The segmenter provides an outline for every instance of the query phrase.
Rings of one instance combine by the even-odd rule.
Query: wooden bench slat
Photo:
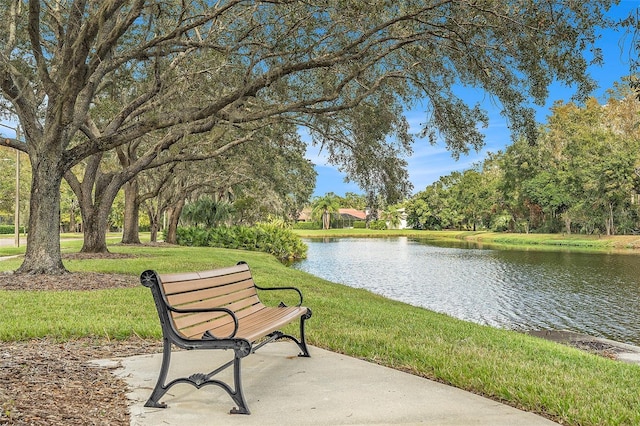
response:
[[[190,338],[200,338],[204,332],[210,330],[216,337],[229,335],[233,330],[233,320],[228,314],[214,319],[209,312],[209,320],[205,315],[197,314],[193,314],[192,318],[187,317],[186,321],[182,322],[183,327],[179,327],[179,332]],[[261,310],[265,307],[262,303],[258,303],[240,311],[234,312],[239,319],[239,324],[243,318]],[[223,327],[222,332],[218,329]],[[226,326],[230,328],[224,328]]]
[[[265,307],[265,308],[256,313],[244,318],[240,323],[240,329],[243,331],[254,331],[268,328],[271,324],[283,321],[290,322],[290,319],[302,315],[306,312],[306,308],[293,307],[281,308],[277,308]]]
[[[204,313],[182,314],[178,317],[174,313],[173,319],[176,329],[183,333],[185,329],[204,323],[212,323],[215,321],[221,320],[225,322],[233,322],[232,318],[227,314],[223,312],[217,312],[213,313]]]
[[[273,321],[285,321],[283,322],[277,322],[277,326],[264,333],[265,335],[290,321],[306,313],[306,308],[291,307],[285,308],[269,308],[260,303],[236,313],[239,320],[239,328],[237,337],[244,337],[242,333],[255,334],[261,334],[259,330],[264,329],[266,324]],[[229,315],[224,314],[212,315],[218,313],[198,313],[173,319],[177,327],[182,334],[191,338],[199,338],[207,331],[211,331],[216,337],[227,336],[233,331],[233,321]]]
[[[180,273],[164,274],[160,275],[162,282],[163,287],[171,283],[176,282],[198,280],[201,276],[199,272],[186,272],[184,273]]]
[[[248,298],[236,301],[225,306],[224,307],[231,310],[235,312],[237,317],[241,318],[250,311],[245,312],[245,310],[250,309],[256,305],[263,306],[260,301],[257,295],[255,295]]]
[[[232,266],[210,270],[197,272],[201,278],[208,278],[222,275],[226,275],[235,273],[240,272],[250,272],[250,269],[247,263],[239,263]]]
[[[293,308],[266,308],[263,315],[258,315],[252,316],[243,322],[242,321],[238,333],[239,336],[251,341],[261,338],[289,323],[293,320],[300,317],[306,313],[306,308],[301,308],[295,307]]]
[[[303,315],[307,312],[306,308],[295,307],[287,308],[274,308],[264,307],[263,309],[242,319],[237,333],[235,338],[244,338],[250,341],[256,340],[269,334]],[[221,338],[230,335],[233,331],[233,323],[228,323],[213,327],[207,327],[206,323],[180,331],[190,334],[192,338],[201,338],[206,331],[210,331],[215,336]]]
[[[164,286],[165,285],[174,282],[196,280],[204,278],[209,278],[219,276],[228,275],[240,272],[249,271],[249,268],[247,264],[237,264],[237,265],[216,269],[205,271],[162,274],[159,275]]]
[[[230,318],[230,316],[222,312],[180,313],[173,312],[172,317],[178,329],[182,329],[191,325],[214,319],[223,315]],[[254,296],[227,304],[223,307],[232,311],[236,314],[236,317],[241,318],[259,309],[263,306],[256,294]],[[212,306],[207,304],[207,300],[201,302],[192,304],[187,307],[190,309],[207,307]]]
[[[205,300],[209,302],[209,306],[223,306],[234,301],[243,299],[257,294],[254,286],[247,287],[244,282],[225,286],[224,289],[220,287],[177,294],[167,296],[167,299],[171,306],[178,308],[180,307],[191,306],[195,303]]]
[[[170,295],[179,293],[183,293],[206,288],[221,286],[243,281],[248,281],[247,286],[253,285],[253,280],[250,271],[238,271],[240,272],[225,275],[202,278],[196,278],[189,280],[173,281],[166,283],[162,280],[164,289],[166,295]]]

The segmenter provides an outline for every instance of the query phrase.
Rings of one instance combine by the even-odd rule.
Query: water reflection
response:
[[[566,329],[634,344],[640,344],[640,317],[638,313],[640,258],[634,255],[502,250],[453,247],[403,237],[395,238],[348,238],[304,241],[309,245],[308,258],[291,266],[321,277],[354,287],[365,288],[389,298],[420,306],[466,320],[498,327],[522,330],[551,329]]]

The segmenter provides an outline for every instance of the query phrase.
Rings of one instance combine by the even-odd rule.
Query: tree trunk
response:
[[[32,161],[32,175],[29,226],[27,241],[27,247],[24,260],[17,273],[41,274],[60,274],[68,272],[62,262],[60,243],[60,190],[62,175],[58,172],[59,166],[43,157],[38,161]]]
[[[175,205],[168,208],[168,220],[167,237],[165,242],[171,244],[177,244],[177,229],[180,216],[183,206],[184,208],[185,200],[182,200]]]
[[[149,228],[149,231],[151,231],[151,235],[149,239],[149,242],[156,243],[158,242],[158,231],[160,228],[157,220],[151,220],[151,224]]]
[[[124,190],[125,206],[122,243],[125,244],[140,244],[139,231],[139,207],[140,205],[138,195],[138,184],[136,179],[133,179],[124,185]]]
[[[83,232],[84,240],[81,252],[86,253],[108,253],[106,241],[106,233],[108,229],[108,221],[110,212],[117,194],[120,189],[125,183],[120,175],[114,174],[105,174],[100,172],[100,164],[103,156],[102,153],[91,156],[87,161],[82,182],[70,171],[65,174],[65,178],[78,198],[83,224]]]
[[[147,211],[150,222],[150,242],[154,243],[157,242],[158,232],[160,229],[159,217],[160,215],[158,211],[151,207],[148,207]]]
[[[571,223],[572,221],[570,217],[567,216],[569,215],[565,215],[564,219],[565,227],[567,235],[571,235]]]
[[[77,228],[75,218],[75,208],[71,207],[69,211],[70,216],[69,223],[69,232],[77,232]]]
[[[159,227],[157,221],[151,221],[150,228],[150,242],[155,243],[157,242],[158,233]]]
[[[84,228],[84,240],[81,252],[84,253],[108,253],[106,241],[106,232],[108,224],[108,210],[106,213],[99,207],[95,208],[84,209],[82,213]]]
[[[612,203],[609,203],[609,225],[607,228],[607,235],[615,235],[614,218],[614,207]]]

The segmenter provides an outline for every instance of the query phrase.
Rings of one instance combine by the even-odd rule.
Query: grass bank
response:
[[[363,290],[335,284],[284,266],[270,256],[261,253],[209,248],[173,247],[140,247],[112,245],[110,251],[132,255],[128,258],[72,260],[64,262],[69,270],[129,274],[134,281],[142,270],[152,268],[162,272],[174,272],[206,269],[234,264],[239,260],[247,260],[258,282],[266,286],[296,285],[304,292],[306,305],[313,309],[313,318],[307,323],[308,339],[311,344],[456,386],[526,410],[542,414],[564,424],[577,425],[623,425],[640,424],[640,368],[588,354],[578,350],[518,333],[474,324],[384,298]],[[46,292],[30,291],[0,291],[0,340],[19,340],[44,337],[66,340],[86,336],[100,336],[117,339],[136,335],[145,338],[160,339],[161,333],[149,290],[141,286],[130,289]],[[0,270],[11,270],[20,266],[19,258],[0,262]],[[64,243],[66,251],[77,249],[77,242]]]
[[[640,235],[624,235],[606,236],[602,235],[558,234],[523,234],[501,233],[485,231],[432,231],[410,230],[386,230],[380,231],[364,229],[330,229],[328,230],[295,230],[296,235],[306,238],[359,237],[390,237],[403,236],[438,241],[446,241],[469,242],[498,247],[503,246],[544,249],[544,250],[575,249],[595,251],[614,251],[640,254]]]

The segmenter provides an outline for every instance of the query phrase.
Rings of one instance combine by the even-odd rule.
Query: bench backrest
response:
[[[166,299],[171,306],[182,309],[221,307],[228,309],[234,312],[238,318],[242,318],[265,307],[260,301],[250,270],[246,263],[240,263],[234,266],[210,271],[158,275],[161,289]],[[171,312],[170,316],[174,329],[188,339],[198,339],[208,330],[218,329],[227,330],[232,329],[233,321],[230,315],[220,312],[179,313]]]

